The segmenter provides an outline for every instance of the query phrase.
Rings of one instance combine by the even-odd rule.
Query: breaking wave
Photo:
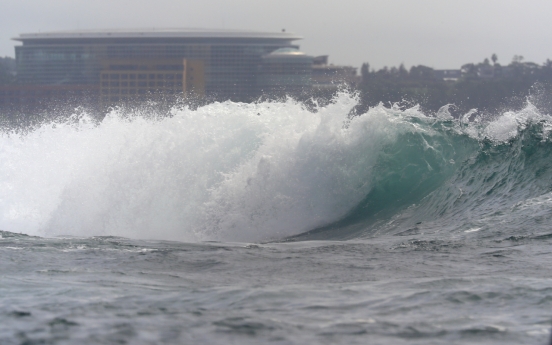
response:
[[[114,109],[99,123],[85,114],[75,115],[67,121],[47,123],[25,132],[4,129],[0,134],[0,229],[39,236],[81,236],[108,235],[134,238],[197,241],[207,240],[249,242],[276,240],[298,235],[308,238],[354,238],[424,229],[449,233],[480,234],[499,222],[517,232],[522,225],[535,231],[552,217],[552,182],[550,133],[552,118],[540,112],[530,103],[521,111],[502,113],[489,120],[468,112],[462,119],[453,119],[445,106],[437,114],[429,116],[416,107],[405,109],[380,105],[362,114],[351,116],[358,101],[354,94],[340,93],[330,104],[311,109],[293,100],[248,104],[227,102],[210,104],[199,108],[176,108],[166,117]]]

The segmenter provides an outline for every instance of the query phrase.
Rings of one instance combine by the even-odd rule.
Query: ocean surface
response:
[[[197,107],[173,107],[168,117],[151,110],[138,111],[115,108],[100,122],[79,108],[70,119],[49,121],[22,129],[2,128],[0,134],[0,344],[544,344],[549,343],[552,318],[552,117],[528,101],[524,109],[493,114],[468,113],[455,120],[445,105],[437,114],[425,114],[419,107],[379,106],[357,113],[358,98],[343,91],[329,105],[307,106],[291,99],[249,104],[226,102]]]

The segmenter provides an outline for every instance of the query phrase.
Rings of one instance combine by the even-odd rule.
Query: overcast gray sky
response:
[[[303,40],[297,42],[303,51],[311,55],[330,55],[330,63],[358,66],[363,62],[369,62],[372,67],[397,66],[402,62],[408,67],[421,64],[436,68],[458,68],[466,62],[479,62],[496,52],[502,64],[508,64],[514,55],[523,55],[526,61],[541,63],[552,56],[552,0],[317,0],[116,0],[0,0],[0,56],[14,56],[14,42],[10,39],[21,33],[43,32],[61,30],[83,29],[171,27],[242,29],[264,31],[278,31],[282,29],[303,36]]]

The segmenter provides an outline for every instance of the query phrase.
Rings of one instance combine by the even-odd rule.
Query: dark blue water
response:
[[[216,103],[197,109],[175,109],[170,117],[114,111],[100,124],[78,113],[70,121],[44,124],[23,132],[6,129],[0,134],[0,267],[0,343],[5,344],[197,344],[521,344],[546,344],[550,335],[552,298],[552,227],[552,144],[549,137],[552,119],[530,104],[521,111],[453,120],[445,109],[431,116],[414,109],[376,107],[357,117],[349,118],[356,97],[342,93],[331,105],[312,111],[295,102],[251,104]]]

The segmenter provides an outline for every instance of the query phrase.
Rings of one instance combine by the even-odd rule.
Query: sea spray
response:
[[[459,121],[446,117],[425,116],[417,107],[407,109],[379,106],[369,109],[367,113],[351,117],[351,110],[358,104],[355,95],[341,93],[327,106],[310,109],[293,100],[247,104],[230,102],[214,103],[198,108],[175,108],[169,117],[138,113],[130,114],[116,108],[99,124],[84,115],[70,121],[45,124],[24,134],[5,131],[0,136],[0,229],[44,236],[72,235],[77,236],[104,235],[189,241],[217,240],[250,242],[285,238],[345,220],[356,224],[360,234],[368,232],[376,220],[398,217],[401,210],[439,193],[452,194],[443,190],[462,178],[454,175],[476,156],[487,139],[493,147],[514,139],[531,123],[542,122],[540,136],[548,130],[549,120],[530,105],[519,112],[507,112],[490,122],[480,119],[474,122]],[[429,212],[427,217],[439,218],[438,214]]]
[[[370,187],[370,171],[380,147],[393,139],[395,133],[383,108],[351,121],[347,116],[356,104],[356,98],[343,94],[331,104],[313,111],[294,101],[254,104],[214,103],[196,110],[185,108],[173,111],[173,116],[160,119],[143,116],[125,116],[115,110],[96,126],[84,118],[76,122],[46,124],[24,135],[2,133],[2,216],[0,226],[11,231],[45,235],[112,235],[145,238],[177,239],[190,241],[209,239],[258,240],[292,235],[340,218],[365,195]]]

